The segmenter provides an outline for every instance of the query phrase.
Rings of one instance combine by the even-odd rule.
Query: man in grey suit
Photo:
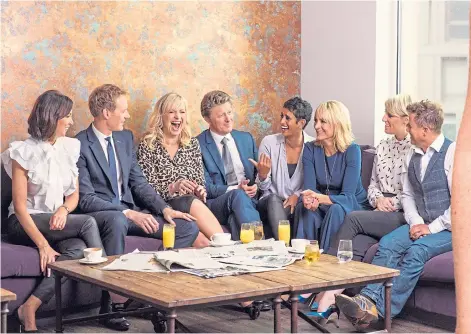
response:
[[[198,236],[199,231],[191,215],[174,210],[168,205],[147,181],[138,164],[134,148],[133,135],[131,131],[123,130],[126,119],[130,118],[128,107],[126,92],[118,87],[110,84],[105,84],[93,90],[89,98],[89,107],[95,121],[85,130],[81,131],[76,137],[81,143],[81,151],[77,165],[79,169],[79,207],[81,211],[94,217],[97,221],[105,250],[107,255],[115,255],[124,253],[125,239],[126,234],[153,238],[162,239],[163,224],[170,223],[175,225],[175,248],[187,247],[191,246]],[[124,318],[103,320],[104,325],[115,330],[128,330],[129,324]],[[102,305],[102,312],[110,311],[108,305]],[[110,305],[112,310],[119,308],[115,305]]]

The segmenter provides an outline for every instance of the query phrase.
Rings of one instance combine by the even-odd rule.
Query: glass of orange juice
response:
[[[171,224],[164,224],[163,231],[163,244],[164,250],[170,250],[174,248],[175,240],[175,226]]]
[[[254,229],[254,225],[250,223],[243,223],[241,227],[240,240],[245,244],[254,241],[255,237]]]
[[[290,242],[290,224],[289,220],[281,220],[279,221],[278,230],[279,240],[282,241],[284,241],[286,246],[288,247]]]

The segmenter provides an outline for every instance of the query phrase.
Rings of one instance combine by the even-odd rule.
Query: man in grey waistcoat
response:
[[[393,285],[391,289],[391,316],[394,317],[399,314],[414,289],[427,261],[436,256],[452,250],[451,221],[451,188],[455,143],[444,137],[441,131],[444,118],[442,107],[437,103],[426,100],[408,105],[410,121],[408,128],[413,146],[406,159],[404,168],[402,201],[404,217],[408,224],[402,226],[382,238],[372,264],[400,270],[400,275],[393,279]],[[336,295],[336,304],[357,329],[364,329],[371,323],[385,317],[384,289],[382,284],[368,284],[357,296]]]

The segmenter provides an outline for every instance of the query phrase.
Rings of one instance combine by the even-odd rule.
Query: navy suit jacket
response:
[[[116,154],[120,164],[123,184],[122,189],[122,197],[121,202],[127,205],[117,204],[113,204],[112,200],[116,195],[111,182],[108,162],[98,139],[90,125],[87,129],[80,132],[76,137],[81,143],[80,157],[77,163],[79,171],[79,208],[82,213],[105,211],[109,210],[114,211],[122,211],[126,209],[136,209],[143,208],[148,210],[155,215],[161,215],[164,208],[168,206],[161,197],[147,181],[140,168],[137,162],[132,132],[128,130],[113,132],[113,136]]]
[[[205,130],[201,134],[197,136],[201,149],[204,165],[205,178],[207,194],[207,198],[210,199],[217,198],[225,193],[228,187],[222,158],[217,146],[209,130]],[[255,184],[256,170],[252,163],[248,159],[250,158],[258,162],[258,150],[251,133],[233,130],[231,134],[236,144],[245,172],[246,177],[249,181],[249,184]]]

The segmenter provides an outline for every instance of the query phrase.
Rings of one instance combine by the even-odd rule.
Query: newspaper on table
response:
[[[213,259],[208,255],[203,253],[196,250],[186,250],[188,251],[192,251],[194,252],[168,251],[155,252],[154,257],[160,264],[164,265],[169,271],[180,270],[184,268],[195,269],[220,269],[224,267],[224,265],[217,261]]]
[[[133,253],[126,254],[121,256],[106,266],[100,269],[105,270],[123,270],[127,271],[148,272],[165,273],[169,270],[163,265],[155,260],[154,253],[151,253],[134,251]]]
[[[103,268],[103,270],[125,270],[147,272],[166,272],[181,271],[202,277],[209,278],[232,275],[236,275],[276,270],[280,270],[289,265],[302,258],[303,254],[292,254],[287,251],[284,242],[270,239],[256,241],[246,244],[236,244],[232,246],[216,247],[209,247],[201,249],[181,249],[172,251],[150,252],[141,252],[137,251],[122,256]]]
[[[281,270],[284,268],[275,268],[261,267],[238,265],[227,265],[222,268],[218,269],[193,269],[183,270],[183,272],[195,275],[200,277],[207,278],[213,278],[225,276],[232,276],[252,273],[256,273],[277,270]]]

